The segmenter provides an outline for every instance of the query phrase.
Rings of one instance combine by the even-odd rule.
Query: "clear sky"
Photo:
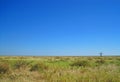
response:
[[[68,56],[74,55],[72,56],[79,55],[100,55],[97,53],[102,52],[106,55],[120,55],[120,1],[118,0],[0,0],[0,55],[42,55],[40,56],[47,55],[70,55]]]

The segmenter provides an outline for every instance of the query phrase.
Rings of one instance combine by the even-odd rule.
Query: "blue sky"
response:
[[[100,55],[97,53],[102,52],[106,55],[120,55],[120,1],[118,0],[0,0],[0,55],[39,55],[43,56],[44,55],[51,55],[49,56],[58,55],[70,55],[68,56],[74,55],[72,56],[79,55]]]

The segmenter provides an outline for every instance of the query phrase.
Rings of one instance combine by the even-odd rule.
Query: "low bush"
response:
[[[6,63],[0,62],[0,74],[4,74],[9,72],[9,65]]]
[[[105,64],[105,60],[101,59],[98,60],[97,59],[95,63],[100,64],[98,65]]]
[[[71,66],[79,66],[83,67],[90,66],[90,65],[89,61],[85,60],[81,60],[77,61],[71,64]]]
[[[37,63],[33,65],[32,65],[30,69],[30,71],[42,71],[47,69],[49,67],[47,66],[43,63]]]
[[[105,60],[101,59],[100,60],[96,60],[96,63],[103,64],[105,63]]]
[[[18,60],[14,62],[13,67],[14,69],[18,69],[27,67],[29,63],[26,61],[22,60]]]

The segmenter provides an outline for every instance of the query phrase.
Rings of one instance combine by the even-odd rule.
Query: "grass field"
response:
[[[0,82],[120,82],[120,58],[119,56],[115,57],[81,57],[77,56],[73,57],[61,57],[57,56],[53,57],[37,57],[13,56],[0,56]]]

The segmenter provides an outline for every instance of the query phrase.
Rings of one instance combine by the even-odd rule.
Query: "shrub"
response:
[[[105,60],[101,59],[100,60],[96,60],[96,63],[99,64],[104,64],[105,62]]]
[[[79,60],[81,61],[77,61],[70,65],[73,66],[82,66],[83,67],[90,66],[90,63],[86,60]]]
[[[41,63],[37,63],[33,65],[32,65],[30,69],[30,71],[42,71],[48,68],[45,64]]]
[[[15,61],[15,62],[13,66],[15,69],[18,69],[27,67],[29,63],[23,60],[19,60]]]
[[[4,74],[9,72],[9,65],[6,63],[0,62],[0,74]]]

